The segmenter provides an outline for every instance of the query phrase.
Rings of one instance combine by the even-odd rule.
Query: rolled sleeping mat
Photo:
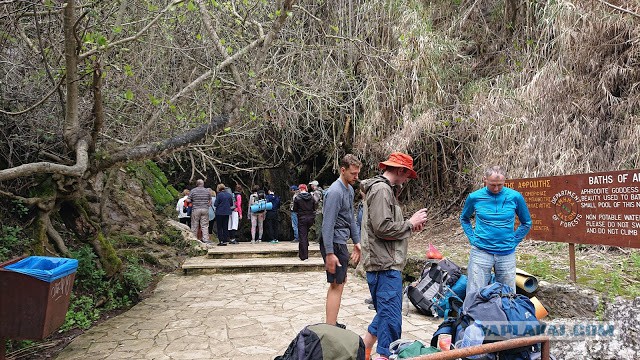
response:
[[[261,201],[260,201],[250,206],[251,212],[253,212],[254,213],[267,210],[272,210],[273,206],[271,202]]]
[[[530,274],[519,269],[516,269],[516,287],[530,294],[534,293],[538,288],[538,281],[536,277]]]
[[[530,300],[533,304],[535,308],[535,315],[538,320],[540,320],[548,315],[548,311],[546,309],[539,300],[535,297],[531,297]]]

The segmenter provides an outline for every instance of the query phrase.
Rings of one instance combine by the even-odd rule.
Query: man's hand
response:
[[[354,245],[353,251],[351,254],[350,259],[353,263],[357,265],[359,262],[361,258],[361,247],[360,243]]]
[[[424,228],[427,218],[426,208],[422,208],[415,213],[413,215],[409,220],[412,225],[412,229],[414,232],[419,231],[420,231]]]
[[[335,254],[331,253],[330,253],[326,255],[325,265],[326,271],[327,271],[332,274],[336,274],[336,267],[341,267],[341,265],[338,258]]]

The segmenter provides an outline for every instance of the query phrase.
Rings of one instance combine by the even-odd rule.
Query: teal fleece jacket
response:
[[[529,231],[532,225],[531,217],[523,196],[518,191],[505,187],[498,194],[494,194],[485,187],[471,193],[466,199],[460,220],[463,229],[471,244],[489,253],[499,255],[505,255],[513,253],[518,245]],[[515,222],[516,215],[520,223],[518,228],[514,230]],[[475,229],[472,225],[471,217],[475,212]]]

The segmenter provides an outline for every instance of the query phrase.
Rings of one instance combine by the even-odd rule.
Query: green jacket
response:
[[[365,198],[361,231],[361,241],[363,253],[363,264],[365,271],[403,270],[406,263],[408,240],[412,232],[412,227],[410,221],[404,219],[402,210],[394,194],[394,191],[386,177],[379,175],[373,178],[364,180],[361,184],[365,193]]]

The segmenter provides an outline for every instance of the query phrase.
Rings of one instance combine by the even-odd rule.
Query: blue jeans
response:
[[[495,272],[495,281],[510,286],[515,292],[516,258],[515,251],[507,255],[497,255],[491,254],[472,245],[470,253],[467,274],[468,278],[467,287],[467,294],[474,292],[490,283],[492,268]]]
[[[368,332],[377,337],[377,343],[376,352],[381,355],[390,356],[389,346],[392,342],[401,338],[402,328],[402,296],[403,292],[402,277],[402,272],[395,270],[387,270],[385,271],[367,272],[366,276],[376,313],[374,318],[368,328]]]
[[[298,220],[297,213],[295,212],[291,212],[291,219],[294,236],[294,240],[298,241]]]

